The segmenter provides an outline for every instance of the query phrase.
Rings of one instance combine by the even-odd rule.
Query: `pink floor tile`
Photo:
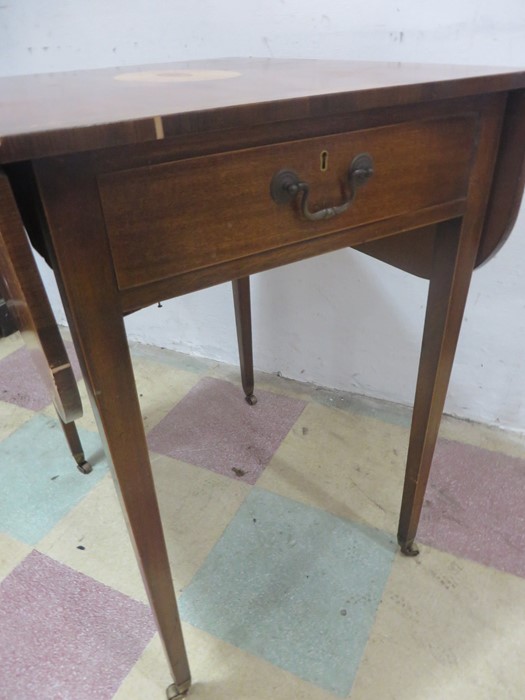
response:
[[[420,541],[446,551],[525,578],[525,460],[507,456],[503,454],[451,441],[439,440],[429,482],[418,535]]]
[[[246,404],[241,388],[228,382],[204,377],[149,434],[148,440],[151,450],[254,484],[291,428],[298,418],[306,405],[303,401],[264,391],[257,391],[258,402],[254,407]]]
[[[110,700],[154,634],[155,628],[150,611],[146,606],[114,590],[39,553],[34,551],[0,583],[0,697],[5,699],[32,698],[70,700]]]
[[[29,351],[24,347],[15,351],[0,361],[0,400],[17,405],[30,410],[39,411],[52,402],[52,398],[47,390],[40,377],[31,358]],[[76,356],[71,343],[66,343],[66,347],[76,378],[80,378],[81,374]]]

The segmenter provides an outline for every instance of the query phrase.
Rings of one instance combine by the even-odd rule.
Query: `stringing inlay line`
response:
[[[159,115],[154,117],[154,122],[156,137],[158,139],[163,139],[164,137],[164,130],[163,126],[162,119]]]

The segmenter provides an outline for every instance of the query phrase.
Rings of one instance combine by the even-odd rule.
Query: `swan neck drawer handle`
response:
[[[371,178],[374,172],[373,158],[368,153],[361,153],[354,158],[348,170],[348,183],[345,183],[346,199],[340,204],[327,207],[314,212],[310,210],[308,201],[310,190],[309,184],[301,180],[295,172],[290,170],[281,170],[273,176],[270,187],[270,193],[273,200],[278,204],[292,202],[297,195],[301,193],[301,213],[304,218],[311,221],[316,221],[330,219],[348,210],[356,196],[357,190]]]

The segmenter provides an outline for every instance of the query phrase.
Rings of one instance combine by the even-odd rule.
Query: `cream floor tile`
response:
[[[315,388],[312,384],[303,383],[274,374],[263,372],[255,372],[255,396],[258,390],[263,390],[296,398],[303,400],[309,400]],[[206,374],[215,378],[226,380],[239,387],[239,391],[242,392],[242,388],[240,370],[238,366],[221,363],[217,363],[207,371]]]
[[[191,579],[239,507],[250,487],[199,468],[161,456],[151,455],[162,520],[176,587],[180,591]],[[107,476],[37,545],[38,550],[73,568],[134,598],[146,602],[146,595],[111,477]],[[80,544],[85,550],[76,549]]]
[[[187,585],[219,538],[249,492],[251,487],[239,481],[233,480],[211,471],[163,456],[152,454],[152,461],[154,476],[169,554],[177,590],[181,590]]]
[[[135,377],[141,410],[146,431],[151,430],[186,394],[200,380],[200,375],[173,367],[168,364],[154,362],[141,358],[136,358],[133,363]],[[84,410],[84,416],[77,421],[79,426],[93,431],[97,430],[96,422],[94,418],[84,381],[82,379],[79,383],[79,390]]]
[[[158,363],[145,360],[135,360],[133,364],[143,419],[146,431],[151,430],[188,392],[201,379],[198,374]]]
[[[131,597],[146,602],[147,598],[111,477],[108,475],[37,544],[37,550]],[[78,545],[86,549],[79,550]]]
[[[461,420],[448,416],[444,416],[440,430],[440,437],[483,448],[488,450],[500,452],[507,455],[523,459],[525,458],[525,434],[506,430],[496,427],[465,420]]]
[[[336,696],[308,683],[273,665],[189,625],[183,626],[193,679],[193,685],[187,700],[336,700]],[[150,644],[114,696],[114,700],[165,700],[165,690],[170,681],[168,670],[157,635]]]
[[[187,354],[170,349],[165,348],[132,341],[130,344],[131,355],[134,362],[140,358],[155,362],[162,364],[167,364],[173,368],[180,369],[200,374],[206,373],[210,368],[214,367],[218,363],[214,360]]]
[[[24,346],[22,338],[19,332],[17,332],[5,338],[0,338],[0,360],[7,356],[16,350]]]
[[[0,440],[3,440],[29,420],[36,414],[32,411],[10,403],[0,401]]]
[[[351,695],[352,700],[463,700],[523,700],[525,685],[525,668],[523,664],[523,651],[525,647],[525,580],[423,546],[418,559],[396,558]]]
[[[255,382],[255,394],[257,394],[257,389],[260,388],[274,393],[281,394],[306,401],[310,401],[315,391],[315,386],[309,383],[304,383],[274,374],[264,373],[258,373]]]
[[[283,443],[258,481],[257,485],[279,494],[325,510],[340,517],[352,519],[392,533],[396,532],[404,471],[408,434],[405,428],[348,412],[313,404],[309,404]]]
[[[6,577],[32,550],[30,546],[11,538],[4,533],[0,533],[0,580]]]

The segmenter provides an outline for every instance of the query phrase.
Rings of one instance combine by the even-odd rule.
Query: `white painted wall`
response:
[[[262,56],[419,61],[525,66],[525,0],[442,0],[438,3],[427,0],[370,0],[361,3],[348,0],[244,0],[183,2],[179,0],[4,0],[0,6],[0,75],[226,56]],[[257,368],[316,383],[408,403],[413,396],[427,284],[350,250],[346,250],[256,276],[253,280],[255,359]],[[475,274],[446,408],[451,414],[525,430],[525,273],[525,215],[521,216],[511,239],[495,260]],[[139,340],[229,362],[236,362],[235,333],[230,288],[223,286],[164,303],[163,308],[146,309],[128,320],[129,336]],[[45,274],[54,304],[58,304],[49,273]]]

